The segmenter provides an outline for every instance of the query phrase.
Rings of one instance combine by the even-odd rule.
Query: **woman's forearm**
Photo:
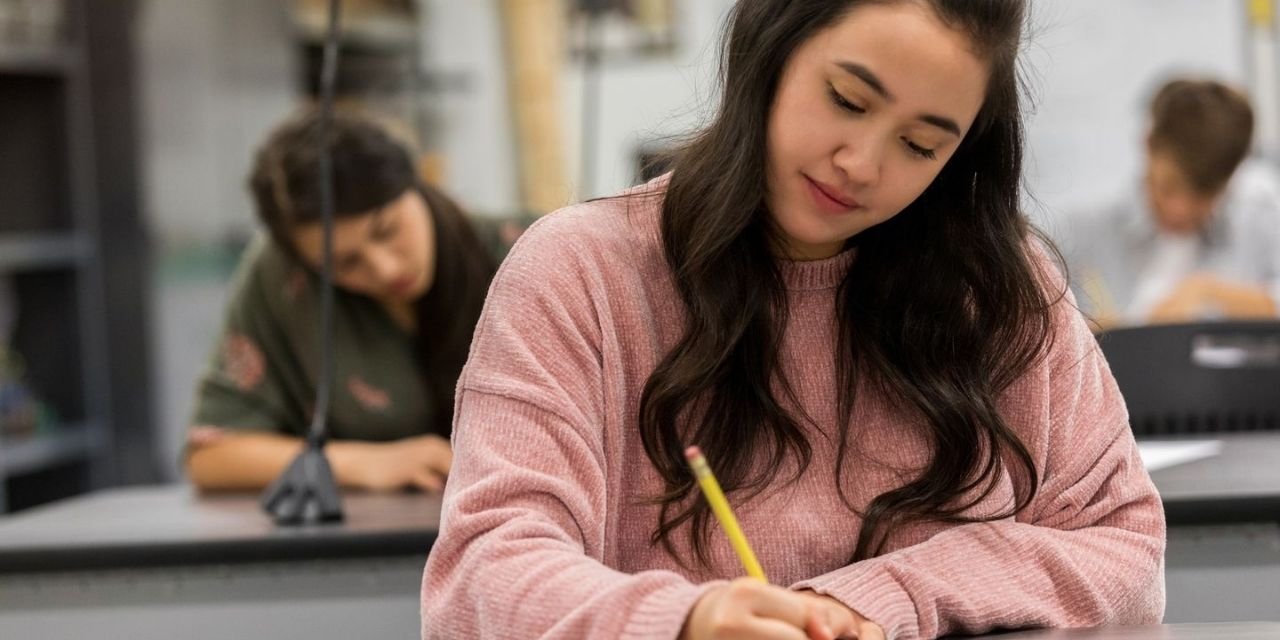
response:
[[[302,450],[303,440],[297,437],[268,433],[225,433],[211,441],[192,446],[186,460],[186,469],[189,480],[202,490],[261,490],[275,480]],[[358,486],[354,472],[360,467],[356,461],[363,443],[330,441],[325,449],[338,484],[345,487]]]

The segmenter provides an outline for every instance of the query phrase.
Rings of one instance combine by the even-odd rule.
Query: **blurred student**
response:
[[[451,466],[450,428],[454,391],[496,262],[461,209],[442,193],[419,180],[408,149],[377,124],[356,115],[340,113],[334,116],[325,145],[332,158],[335,213],[333,252],[335,295],[333,334],[334,372],[327,451],[339,485],[372,490],[441,489]],[[259,489],[273,481],[300,450],[314,404],[318,364],[320,269],[323,241],[318,173],[319,111],[312,110],[279,126],[259,150],[248,182],[258,216],[268,233],[257,238],[245,252],[233,283],[224,326],[199,388],[187,447],[186,470],[193,484],[206,489]]]
[[[1140,187],[1118,203],[1076,220],[1066,252],[1082,307],[1103,326],[1194,321],[1208,319],[1275,317],[1280,293],[1280,187],[1270,165],[1245,159],[1250,149],[1254,117],[1248,98],[1235,88],[1211,79],[1175,79],[1161,86],[1150,104],[1150,128],[1146,145],[1145,178]]]

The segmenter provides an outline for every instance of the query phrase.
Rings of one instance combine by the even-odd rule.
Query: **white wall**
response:
[[[470,211],[497,214],[515,211],[518,203],[518,180],[516,169],[513,121],[508,111],[500,22],[496,0],[419,0],[425,13],[423,51],[427,68],[446,77],[461,79],[460,88],[440,92],[440,117],[445,126],[438,139],[446,159],[445,182],[451,193]]]
[[[1140,170],[1146,101],[1161,79],[1174,72],[1212,73],[1237,82],[1246,82],[1244,2],[1216,0],[1040,0],[1034,3],[1033,32],[1024,61],[1030,65],[1035,111],[1029,114],[1026,178],[1030,193],[1042,207],[1031,206],[1032,214],[1051,231],[1074,210],[1110,199],[1132,186]]]
[[[204,242],[242,233],[254,225],[245,179],[253,150],[268,130],[296,104],[292,54],[282,3],[257,0],[143,0],[138,33],[144,173],[143,197],[153,234],[163,246]]]
[[[593,185],[579,185],[583,71],[581,63],[567,65],[564,84],[566,110],[564,130],[569,134],[570,182],[578,186],[579,198],[586,198],[609,194],[635,183],[635,149],[644,142],[687,132],[694,129],[710,115],[718,101],[718,87],[714,78],[718,62],[719,31],[732,2],[728,0],[677,0],[678,22],[677,49],[672,59],[660,59],[606,62],[601,65],[598,131],[593,149],[598,161]]]

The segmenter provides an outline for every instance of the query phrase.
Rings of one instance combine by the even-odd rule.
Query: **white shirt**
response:
[[[1202,248],[1200,239],[1193,235],[1174,235],[1166,233],[1158,233],[1146,262],[1136,279],[1133,295],[1122,316],[1129,322],[1140,323],[1146,320],[1157,305],[1170,296],[1181,282],[1196,272],[1201,261]]]

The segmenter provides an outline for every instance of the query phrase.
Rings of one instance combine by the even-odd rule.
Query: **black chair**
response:
[[[1172,437],[1205,433],[1256,431],[1280,431],[1280,321],[1231,322],[1167,325],[1113,329],[1097,337],[1128,407],[1132,430],[1137,437]]]

